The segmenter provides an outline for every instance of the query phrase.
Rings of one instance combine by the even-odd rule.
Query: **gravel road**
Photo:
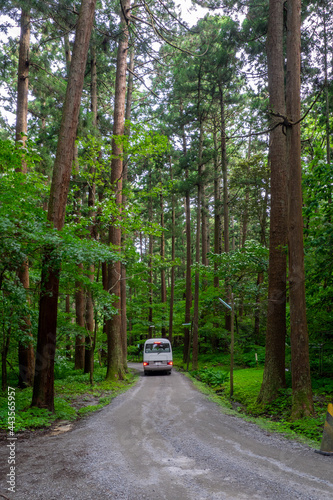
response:
[[[11,500],[180,500],[256,499],[293,500],[324,500],[333,498],[333,459],[315,453],[308,447],[271,434],[237,417],[223,414],[223,410],[194,388],[189,379],[173,370],[172,376],[156,375],[144,377],[139,364],[130,364],[142,372],[138,383],[128,391],[114,399],[109,406],[77,423],[67,432],[55,435],[36,436],[29,439],[18,439],[16,443],[16,493],[9,492],[6,477],[9,471],[8,459],[9,449],[6,442],[1,442],[0,462],[1,486],[0,494]]]

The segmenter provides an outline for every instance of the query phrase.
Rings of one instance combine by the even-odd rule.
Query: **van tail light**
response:
[[[148,366],[149,364],[149,362],[143,362],[143,366]]]
[[[173,365],[173,361],[169,361],[167,364],[172,366]]]

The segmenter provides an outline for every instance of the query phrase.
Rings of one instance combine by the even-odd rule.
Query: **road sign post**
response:
[[[219,299],[220,301],[223,305],[225,307],[231,311],[231,330],[230,351],[230,398],[234,397],[233,396],[233,379],[234,357],[234,302],[233,293],[231,293],[231,305],[230,305],[225,302],[220,298]]]

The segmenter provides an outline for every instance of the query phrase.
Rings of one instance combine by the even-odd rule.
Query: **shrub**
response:
[[[197,370],[190,373],[199,380],[214,388],[222,387],[229,379],[229,373],[218,370],[203,368],[205,369]]]

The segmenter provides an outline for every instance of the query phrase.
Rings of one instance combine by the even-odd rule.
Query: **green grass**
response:
[[[84,374],[73,369],[70,363],[63,360],[61,363],[62,367],[56,371],[55,390],[55,412],[52,413],[45,409],[35,408],[31,408],[32,388],[21,389],[15,388],[15,432],[48,427],[54,422],[58,420],[72,421],[98,410],[110,403],[112,399],[132,386],[138,375],[129,373],[124,381],[105,381],[106,368],[96,368],[94,374],[94,384],[90,386],[89,379],[89,374]],[[0,429],[6,431],[8,427],[7,415],[8,411],[7,393],[0,395]],[[11,377],[9,383],[13,388],[16,385],[15,378]]]

